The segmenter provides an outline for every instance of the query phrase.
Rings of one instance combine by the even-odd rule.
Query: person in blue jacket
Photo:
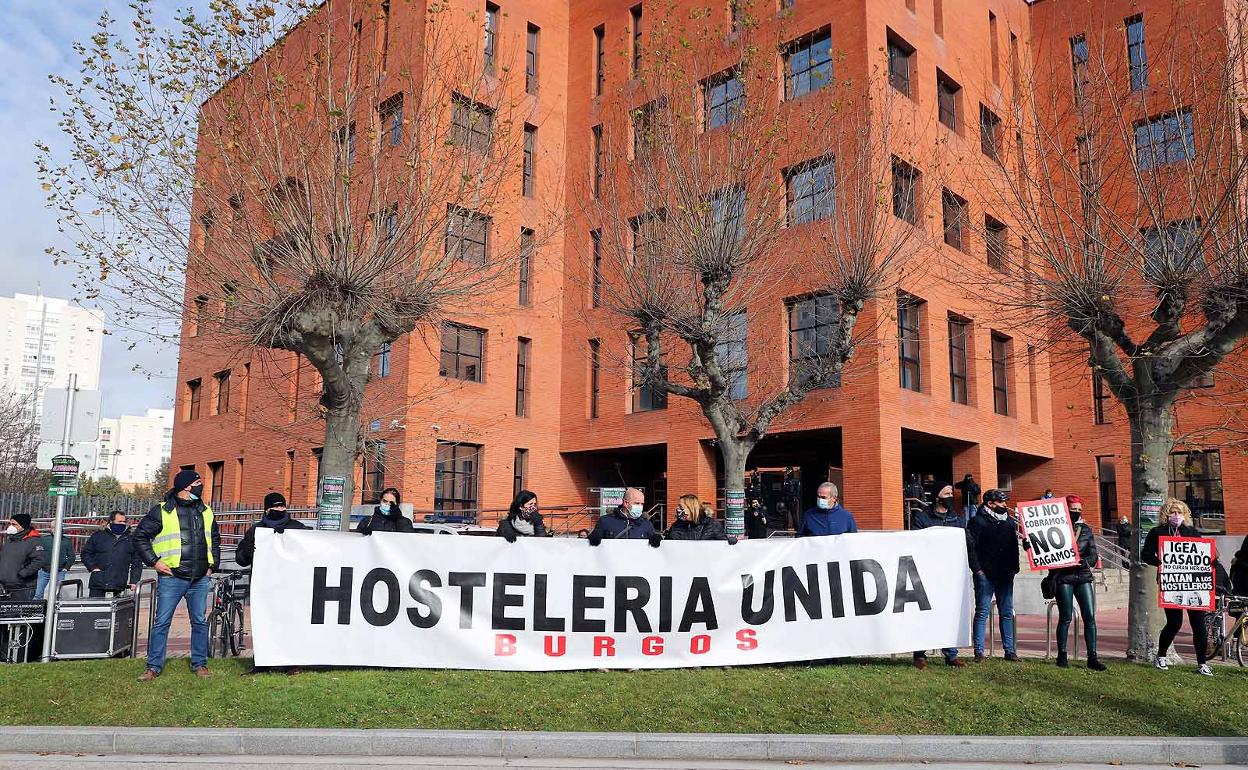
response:
[[[604,539],[646,539],[652,547],[660,547],[662,540],[662,535],[656,531],[650,521],[644,517],[644,494],[639,488],[629,487],[625,493],[622,504],[610,513],[600,517],[594,528],[588,535],[588,541],[591,546],[599,546]]]
[[[816,506],[806,511],[802,517],[796,537],[836,535],[858,532],[856,522],[852,514],[840,504],[838,487],[831,482],[823,482],[817,489]]]

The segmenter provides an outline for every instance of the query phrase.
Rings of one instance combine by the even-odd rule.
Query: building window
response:
[[[1194,155],[1194,141],[1191,109],[1183,109],[1176,112],[1138,122],[1135,126],[1136,158],[1138,168],[1147,169],[1191,159]]]
[[[744,234],[745,191],[737,186],[719,191],[710,198],[711,226],[708,233],[716,238],[723,238],[724,242],[739,241]]]
[[[381,240],[387,243],[392,242],[396,236],[398,228],[397,213],[397,203],[380,212],[376,216],[376,223],[378,227]],[[342,238],[330,236],[335,244],[343,243]]]
[[[1144,22],[1142,14],[1130,17],[1124,20],[1126,29],[1130,90],[1137,91],[1148,87],[1148,65],[1145,44]]]
[[[955,132],[959,130],[959,103],[961,87],[958,83],[941,71],[937,69],[937,80],[938,110],[940,122]]]
[[[1225,514],[1222,481],[1222,473],[1219,450],[1177,451],[1170,456],[1169,490],[1170,497],[1185,501],[1191,510],[1194,525],[1202,535],[1225,534]]]
[[[728,390],[730,398],[738,400],[748,397],[748,368],[747,315],[744,309],[727,316],[723,337],[715,347],[716,359],[728,382]]]
[[[216,391],[215,414],[225,414],[229,412],[230,404],[230,386],[231,370],[226,370],[217,373],[214,377]]]
[[[990,268],[1000,271],[1005,269],[1007,250],[1007,228],[1005,224],[988,215],[985,215],[985,235],[986,257],[987,263]]]
[[[1001,163],[1000,144],[1001,120],[997,115],[984,105],[980,104],[980,130],[981,150],[983,154]]]
[[[1010,338],[994,332],[991,337],[994,412],[1001,415],[1009,415],[1008,361],[1010,342]]]
[[[908,97],[913,97],[912,86],[912,76],[915,48],[905,41],[889,28],[887,32],[887,46],[889,81],[894,88]]]
[[[991,66],[991,75],[993,84],[1000,85],[1000,73],[999,60],[1000,56],[999,47],[999,38],[998,23],[996,15],[990,11],[988,15],[989,27],[989,51]]]
[[[642,5],[638,4],[630,9],[631,42],[632,47],[631,54],[631,65],[630,70],[632,77],[638,77],[640,70],[643,50],[642,39],[643,28],[642,23]]]
[[[374,504],[380,501],[381,494],[385,487],[385,471],[387,444],[383,441],[369,441],[365,442],[362,460],[363,474],[361,489],[361,503],[368,504]]]
[[[1187,273],[1191,268],[1193,261],[1200,258],[1200,235],[1201,225],[1199,220],[1192,219],[1170,222],[1160,227],[1155,226],[1146,228],[1141,231],[1143,242],[1143,270],[1145,277],[1153,281],[1163,281],[1167,276]]]
[[[518,304],[523,307],[531,305],[532,262],[535,248],[534,243],[535,232],[528,228],[521,228],[520,238],[518,288]]]
[[[288,501],[294,500],[294,476],[295,454],[295,450],[287,450],[286,457],[283,473],[283,491],[285,496]]]
[[[461,260],[468,264],[482,266],[487,263],[489,252],[489,235],[491,218],[481,213],[448,204],[445,250],[448,257]]]
[[[951,399],[954,403],[969,404],[968,360],[968,353],[971,325],[969,321],[950,315],[948,323],[950,377]]]
[[[520,448],[516,448],[514,452],[513,471],[513,498],[519,495],[526,487],[526,483],[528,459],[528,449]]]
[[[647,375],[649,352],[647,340],[640,332],[635,332],[630,335],[631,358],[633,363],[632,372],[632,412],[640,412],[667,409],[667,393]],[[660,364],[656,376],[660,381],[667,377],[667,367]]]
[[[444,377],[475,382],[483,382],[483,349],[485,338],[485,330],[452,323],[443,323],[442,328],[439,374]]]
[[[193,305],[193,312],[190,325],[189,336],[194,337],[198,336],[201,330],[201,326],[204,320],[207,316],[208,297],[203,295],[195,297]]]
[[[517,348],[515,407],[515,413],[517,417],[528,417],[529,370],[529,364],[531,345],[531,340],[524,338],[518,338]]]
[[[222,313],[221,318],[223,327],[228,327],[232,319],[233,314],[237,306],[237,290],[232,284],[225,284],[222,288]]]
[[[601,125],[596,125],[591,129],[593,163],[592,176],[592,189],[594,198],[598,199],[601,194],[604,166],[604,154],[603,129]]]
[[[897,300],[899,370],[899,383],[902,388],[918,392],[922,392],[920,315],[922,300],[911,295],[899,292]]]
[[[436,448],[434,504],[435,512],[460,512],[475,513],[478,508],[478,495],[481,447],[477,445],[439,441]]]
[[[703,107],[703,128],[707,131],[742,119],[745,107],[745,97],[743,84],[736,69],[730,69],[702,81]]]
[[[944,242],[957,249],[965,251],[966,243],[967,211],[967,201],[945,188],[942,192],[942,210]]]
[[[336,134],[336,148],[338,164],[350,167],[355,162],[356,142],[356,124],[352,122],[346,126],[339,128]]]
[[[535,169],[534,158],[537,127],[529,124],[524,124],[524,131],[522,182],[522,195],[526,197],[533,197],[535,193]]]
[[[208,467],[210,478],[210,491],[209,502],[218,505],[224,502],[223,498],[224,490],[224,462],[209,462]]]
[[[403,94],[399,93],[388,98],[379,105],[378,110],[381,127],[381,143],[383,148],[387,146],[397,146],[402,143],[403,133]]]
[[[538,91],[538,63],[540,32],[540,28],[530,23],[527,27],[526,60],[526,92],[532,95],[536,95]]]
[[[657,252],[661,236],[661,230],[665,217],[665,212],[659,211],[640,215],[630,219],[631,243],[631,262],[635,265],[660,256]]]
[[[893,212],[896,217],[912,224],[917,224],[917,197],[921,174],[919,170],[894,156],[892,160],[892,194]]]
[[[589,339],[590,375],[589,379],[590,389],[590,397],[589,414],[590,418],[597,418],[599,414],[600,376],[600,339]]]
[[[839,309],[836,298],[830,295],[820,295],[812,297],[790,301],[788,305],[790,377],[795,383],[817,387],[835,387],[840,385],[840,374],[831,375],[831,370],[839,358],[840,351],[834,343],[838,329]]]
[[[595,97],[603,94],[605,82],[605,27],[601,25],[594,29],[594,75],[595,79],[594,92]]]
[[[788,224],[793,225],[832,217],[835,209],[835,172],[834,161],[830,156],[806,162],[785,172]]]
[[[486,2],[485,10],[483,50],[484,58],[484,70],[487,75],[494,75],[496,70],[496,52],[498,28],[499,7],[492,3]]]
[[[591,289],[590,306],[596,308],[600,306],[602,297],[602,266],[601,233],[596,230],[591,232],[592,255],[591,276]]]
[[[1080,34],[1070,38],[1073,90],[1076,105],[1082,105],[1089,81],[1089,50],[1086,35]]]
[[[471,151],[487,154],[491,151],[494,110],[455,93],[452,97],[452,122],[450,136],[451,144]]]
[[[833,72],[830,30],[825,29],[807,35],[788,45],[783,55],[785,82],[785,99],[793,99],[818,90],[831,83]]]
[[[650,151],[662,138],[660,119],[660,111],[663,106],[660,100],[656,100],[643,105],[630,112],[633,136],[633,159],[641,160],[645,159]]]
[[[188,404],[187,415],[187,420],[194,420],[200,417],[202,390],[202,380],[197,378],[186,383]]]
[[[384,378],[390,374],[391,367],[392,345],[391,341],[384,341],[380,345],[377,351],[374,355],[374,373],[377,378]]]
[[[1107,390],[1105,386],[1103,377],[1094,371],[1092,374],[1092,402],[1093,408],[1094,424],[1101,425],[1109,423],[1107,407],[1111,395]]]

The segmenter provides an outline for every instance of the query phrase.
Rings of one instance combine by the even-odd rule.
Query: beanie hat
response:
[[[953,497],[954,493],[953,487],[950,485],[946,485],[938,492],[937,497],[940,498],[949,498]]]
[[[275,506],[287,507],[287,502],[283,494],[279,492],[271,492],[265,495],[262,509],[267,510]]]
[[[1066,503],[1068,508],[1073,505],[1077,504],[1081,506],[1083,505],[1083,501],[1081,497],[1077,495],[1070,495],[1066,497]]]
[[[23,513],[19,513],[12,516],[12,520],[16,521],[19,526],[24,530],[31,528],[32,518],[29,514]]]
[[[200,476],[196,471],[189,469],[185,469],[178,472],[174,478],[172,489],[175,493],[183,491],[196,482],[200,480]]]

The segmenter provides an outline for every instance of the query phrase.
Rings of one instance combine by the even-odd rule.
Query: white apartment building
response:
[[[43,391],[49,387],[66,388],[71,373],[78,375],[78,388],[92,390],[99,388],[105,318],[102,312],[83,308],[62,299],[18,293],[11,297],[0,297],[0,385],[26,402],[28,415],[33,408],[36,424],[41,419]]]
[[[145,415],[124,415],[118,418],[101,418],[96,467],[92,477],[113,476],[125,487],[149,483],[157,470],[170,461],[172,445],[173,409],[148,409]]]

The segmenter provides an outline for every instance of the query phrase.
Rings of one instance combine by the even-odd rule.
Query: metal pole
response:
[[[65,509],[65,495],[59,493],[56,497],[56,512],[54,524],[53,545],[49,567],[49,578],[45,595],[46,602],[42,658],[43,662],[50,662],[55,630],[55,612],[60,588],[59,581],[59,562],[62,545],[62,532]],[[68,454],[71,446],[74,397],[77,390],[77,374],[69,374],[61,454]]]

